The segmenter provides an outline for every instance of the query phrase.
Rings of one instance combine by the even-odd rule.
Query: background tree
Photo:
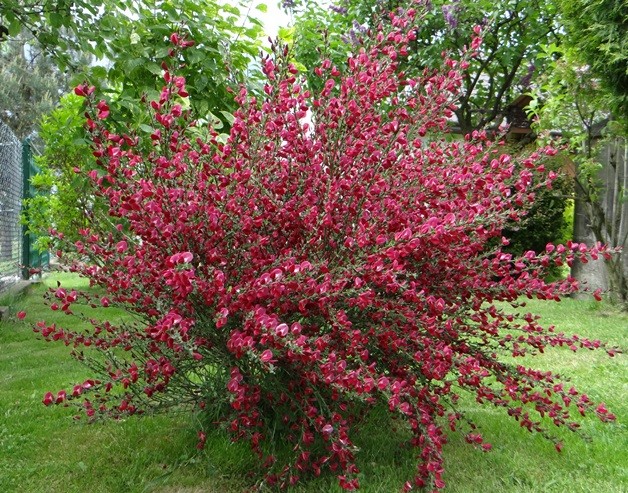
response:
[[[77,170],[87,171],[96,168],[96,160],[92,153],[89,142],[85,138],[83,99],[73,94],[68,94],[62,98],[59,105],[41,120],[40,136],[45,144],[42,154],[35,159],[41,171],[32,178],[32,184],[40,194],[25,200],[23,218],[30,232],[37,236],[38,245],[42,250],[52,247],[49,229],[61,232],[68,241],[74,242],[81,239],[79,231],[90,226],[101,230],[97,223],[105,220],[106,212],[103,203],[91,191],[90,183]]]
[[[198,43],[203,49],[191,54],[183,54],[186,68],[182,71],[189,83],[188,91],[193,105],[199,103],[198,114],[213,119],[216,114],[225,124],[228,119],[220,112],[233,110],[233,97],[227,88],[233,84],[252,83],[260,77],[252,62],[259,53],[263,24],[252,15],[251,5],[244,1],[227,4],[210,0],[199,3],[191,0],[143,0],[136,2],[113,0],[86,1],[82,0],[9,0],[0,6],[0,23],[11,38],[24,28],[31,32],[41,48],[51,55],[61,69],[77,68],[72,53],[90,54],[98,61],[81,72],[81,76],[102,91],[114,96],[110,104],[120,110],[129,122],[135,120],[129,114],[137,116],[142,114],[135,105],[145,94],[154,99],[158,85],[156,80],[161,74],[161,62],[170,50],[168,38],[174,31]]]
[[[583,64],[588,65],[591,74],[598,79],[603,89],[612,97],[608,99],[614,118],[628,119],[628,3],[622,0],[565,0],[561,3],[562,19],[567,31],[566,44],[572,48],[571,54]]]
[[[561,48],[554,46],[548,47],[546,57],[553,60],[551,64],[552,69],[539,89],[539,96],[530,109],[538,116],[537,128],[545,134],[544,140],[558,141],[574,164],[575,178],[575,204],[574,237],[577,241],[589,243],[601,242],[617,248],[623,248],[624,252],[607,262],[587,266],[576,262],[571,270],[574,277],[604,288],[609,288],[614,299],[628,308],[628,256],[625,251],[628,237],[628,207],[626,194],[628,187],[628,146],[626,138],[626,128],[621,122],[613,120],[612,108],[617,108],[618,100],[613,93],[607,90],[591,72],[591,67],[584,65],[578,48],[566,46]],[[560,131],[559,136],[555,134],[556,129]]]
[[[35,38],[43,49],[54,55],[57,60],[64,65],[71,64],[70,48],[78,42],[74,35],[81,28],[97,17],[101,2],[91,2],[80,0],[4,0],[0,6],[0,41],[16,36],[25,29]]]
[[[544,58],[552,60],[551,70],[540,92],[544,105],[533,109],[538,110],[540,128],[560,130],[562,139],[576,165],[576,194],[575,237],[592,242],[599,241],[625,250],[621,255],[594,270],[576,262],[572,271],[574,276],[608,285],[613,298],[628,308],[628,256],[625,251],[628,238],[628,4],[620,0],[576,0],[561,2],[561,19],[566,31],[562,47],[550,46]]]
[[[68,76],[57,69],[55,65],[42,51],[29,33],[24,31],[0,44],[0,118],[11,128],[18,138],[22,139],[35,133],[42,116],[52,110],[62,94],[68,90]]]
[[[483,45],[467,71],[455,114],[457,123],[464,134],[491,125],[499,125],[504,117],[507,106],[519,95],[528,89],[532,78],[543,70],[543,62],[539,63],[537,56],[541,46],[558,40],[555,3],[543,0],[511,0],[496,2],[488,0],[463,0],[453,1],[436,0],[431,2],[417,27],[417,40],[410,46],[411,52],[403,68],[412,73],[441,64],[443,51],[459,53],[471,42],[469,34],[476,25],[482,26]],[[332,57],[336,52],[338,59],[354,49],[353,45],[358,42],[356,35],[379,23],[383,13],[395,8],[402,3],[394,0],[381,2],[370,0],[341,0],[327,9],[316,2],[297,3],[292,7],[296,15],[294,36],[296,43],[296,59],[311,68],[317,56],[314,47],[320,38],[321,26],[326,29]]]

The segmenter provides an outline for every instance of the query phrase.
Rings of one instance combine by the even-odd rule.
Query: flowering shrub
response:
[[[307,92],[285,49],[262,61],[267,80],[264,99],[256,102],[242,89],[229,139],[223,140],[210,129],[206,137],[180,102],[187,94],[184,80],[164,64],[165,85],[159,100],[150,105],[155,124],[147,145],[140,137],[109,133],[107,129],[108,104],[95,101],[91,89],[81,85],[76,92],[87,97],[94,152],[106,173],[89,172],[96,189],[109,203],[113,232],[86,231],[72,249],[89,260],[72,266],[102,291],[97,297],[60,288],[50,291],[51,308],[71,313],[77,303],[122,307],[135,315],[134,322],[120,325],[94,320],[88,332],[77,332],[41,322],[35,329],[48,339],[76,346],[75,355],[96,369],[96,378],[44,398],[44,404],[77,402],[90,418],[135,414],[157,406],[192,404],[226,427],[235,440],[247,440],[269,467],[265,482],[285,486],[328,468],[336,473],[343,489],[358,488],[353,438],[361,417],[380,404],[406,423],[419,456],[417,474],[403,486],[407,490],[417,487],[442,488],[444,427],[468,426],[467,441],[488,450],[480,433],[454,407],[461,392],[472,392],[480,403],[501,408],[528,429],[548,435],[540,419],[547,415],[556,425],[577,428],[572,411],[596,413],[603,421],[614,417],[574,388],[564,387],[556,375],[519,365],[510,358],[543,351],[548,346],[597,348],[605,345],[540,326],[536,316],[506,314],[497,302],[517,304],[521,296],[557,300],[579,288],[573,279],[546,284],[543,274],[549,266],[610,253],[604,248],[573,244],[553,246],[515,258],[502,251],[501,231],[508,220],[521,220],[537,186],[551,186],[553,176],[545,176],[541,158],[554,152],[548,148],[528,157],[518,166],[481,132],[459,142],[443,138],[466,63],[444,58],[442,71],[427,71],[417,78],[406,78],[396,65],[414,38],[417,12],[397,13],[350,58],[344,74],[326,60],[315,71],[324,83],[319,94]],[[268,452],[267,441],[280,439],[291,443],[292,456],[283,461]],[[105,357],[88,360],[82,348],[97,348]],[[173,61],[184,41],[174,36]]]

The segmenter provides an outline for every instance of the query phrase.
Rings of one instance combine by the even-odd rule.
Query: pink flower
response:
[[[124,239],[116,244],[116,250],[118,253],[122,253],[126,251],[128,249],[128,245],[126,241]]]
[[[96,108],[98,109],[98,113],[97,114],[98,118],[102,120],[107,118],[109,115],[109,108],[105,101],[101,101],[97,104]]]
[[[384,377],[380,377],[377,382],[377,386],[379,390],[384,390],[389,386],[389,382],[388,378]]]
[[[289,328],[287,324],[283,323],[278,325],[275,329],[276,333],[281,337],[285,337],[289,332]]]
[[[51,392],[47,392],[44,397],[42,402],[43,402],[44,405],[48,406],[54,403],[55,401],[55,397]]]
[[[602,299],[603,299],[601,295],[602,291],[601,289],[596,289],[593,294],[594,298],[598,301],[602,301]]]
[[[266,349],[268,350],[263,351],[260,356],[260,360],[265,363],[267,363],[273,361],[273,354],[271,350],[270,349]]]

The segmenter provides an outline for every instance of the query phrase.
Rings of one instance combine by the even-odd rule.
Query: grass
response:
[[[0,304],[10,304],[14,313],[23,309],[28,313],[26,321],[8,320],[0,328],[0,491],[35,493],[52,491],[105,493],[118,492],[141,493],[235,493],[245,491],[250,484],[249,472],[257,466],[246,446],[232,443],[220,432],[209,434],[205,451],[196,452],[196,423],[189,415],[177,414],[144,417],[93,425],[74,421],[72,408],[45,408],[40,401],[47,390],[55,391],[91,376],[83,366],[73,360],[66,346],[44,343],[31,332],[30,325],[40,319],[68,323],[69,319],[42,306],[41,296],[48,285],[55,285],[57,278],[76,287],[82,281],[56,272],[22,298],[0,300]],[[515,422],[496,410],[466,403],[465,407],[494,447],[490,453],[480,452],[465,444],[462,436],[452,433],[445,449],[447,491],[461,493],[485,492],[526,493],[616,493],[628,492],[628,400],[628,377],[626,357],[609,358],[601,351],[573,353],[566,349],[554,349],[538,357],[531,364],[536,367],[560,372],[596,400],[604,401],[618,417],[618,422],[604,425],[591,417],[582,421],[583,430],[591,438],[586,440],[566,431],[556,430],[566,447],[559,455],[552,444],[519,428]],[[404,481],[413,475],[415,460],[413,451],[400,446],[383,413],[376,413],[358,436],[362,491],[373,493],[397,492]],[[585,301],[565,300],[560,303],[530,302],[527,310],[540,314],[547,324],[553,323],[566,332],[607,340],[624,347],[628,340],[628,316],[616,312],[608,306]],[[333,477],[327,476],[290,489],[294,493],[341,492]],[[109,311],[114,317],[122,314]]]

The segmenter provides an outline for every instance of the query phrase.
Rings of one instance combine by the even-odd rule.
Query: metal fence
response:
[[[39,171],[34,162],[31,146],[29,141],[20,142],[7,125],[0,121],[0,292],[4,290],[21,279],[28,279],[34,271],[48,266],[49,257],[47,252],[38,252],[33,246],[35,238],[26,232],[20,221],[22,202],[24,198],[33,196],[35,192],[30,183],[30,178]]]
[[[0,121],[0,291],[14,283],[21,278],[22,252],[22,244],[23,236],[20,221],[20,214],[23,195],[23,184],[22,145],[7,125]]]

